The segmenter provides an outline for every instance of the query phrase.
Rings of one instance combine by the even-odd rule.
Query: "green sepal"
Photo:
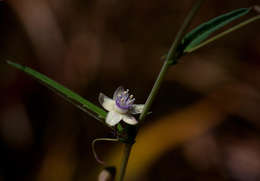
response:
[[[121,123],[117,124],[116,128],[117,126],[117,131],[118,133],[122,133],[124,129],[122,125],[120,124]]]

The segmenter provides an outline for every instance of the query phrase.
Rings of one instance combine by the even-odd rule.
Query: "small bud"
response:
[[[107,167],[103,169],[100,173],[98,177],[98,181],[114,181],[116,170],[116,168],[114,167]]]

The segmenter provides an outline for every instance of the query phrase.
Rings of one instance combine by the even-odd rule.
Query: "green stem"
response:
[[[186,52],[190,53],[195,52],[193,51],[197,50],[202,47],[222,37],[238,29],[242,28],[242,27],[247,25],[248,24],[254,22],[256,20],[260,19],[260,15],[256,15],[258,16],[255,16],[237,25],[236,25],[233,27],[223,32],[218,34],[207,40],[197,46],[193,48]]]
[[[197,0],[197,1],[193,6],[187,17],[185,18],[184,22],[181,27],[177,34],[175,39],[168,53],[165,61],[158,76],[150,93],[147,99],[143,110],[139,118],[139,125],[145,118],[153,102],[155,97],[157,94],[168,69],[170,66],[170,59],[174,59],[173,61],[175,61],[175,54],[177,53],[176,51],[180,41],[184,33],[188,27],[192,19],[195,15],[204,0]],[[119,175],[119,181],[123,181],[124,179],[125,174],[128,161],[133,144],[125,144],[124,152],[123,156],[123,160],[121,164]]]
[[[158,92],[160,87],[161,87],[162,82],[170,65],[167,60],[167,58],[164,62],[164,63],[158,76],[156,81],[155,82],[153,87],[146,101],[143,111],[140,115],[139,120],[140,122],[144,120],[146,115],[150,108],[152,103],[153,103],[154,99]]]
[[[124,151],[123,156],[124,154],[123,159],[120,167],[119,174],[119,181],[123,181],[124,179],[125,174],[127,165],[129,158],[132,147],[132,144],[124,144]]]
[[[184,21],[184,22],[181,27],[177,34],[175,39],[166,57],[166,59],[163,65],[155,83],[147,99],[143,110],[139,118],[139,121],[142,122],[147,114],[154,100],[155,96],[156,96],[161,85],[163,79],[170,65],[169,63],[172,58],[174,58],[173,62],[176,61],[175,56],[177,48],[180,42],[183,35],[186,31],[192,19],[195,15],[201,5],[204,0],[198,0],[193,6],[191,10]]]
[[[167,54],[166,59],[165,61],[169,61],[174,55],[176,52],[176,50],[183,36],[183,35],[186,31],[190,24],[192,19],[195,15],[200,7],[204,0],[197,0],[195,4],[193,6],[191,10],[188,14],[179,30],[173,43]]]

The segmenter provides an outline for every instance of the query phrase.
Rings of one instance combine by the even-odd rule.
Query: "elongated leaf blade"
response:
[[[251,8],[239,8],[241,9],[237,9],[225,14],[221,15],[206,22],[200,25],[196,28],[190,32],[185,35],[183,39],[181,44],[181,48],[184,52],[188,52],[191,49],[199,44],[207,38],[214,32],[222,27],[235,20],[245,15],[249,12],[250,12]]]
[[[209,38],[198,45],[188,50],[187,52],[190,53],[197,50],[198,49],[208,44],[217,40],[222,37],[235,31],[255,21],[260,19],[260,15],[259,15],[252,17],[234,26],[233,26],[230,28],[214,36]]]
[[[28,67],[15,63],[11,61],[7,60],[6,63],[24,72],[33,77],[41,83],[60,95],[68,101],[80,109],[94,117],[100,120],[104,120],[105,119],[107,114],[104,110],[87,100],[82,97],[76,93],[67,88],[53,80],[46,76]]]

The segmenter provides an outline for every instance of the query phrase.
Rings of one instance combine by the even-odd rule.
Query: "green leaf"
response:
[[[28,67],[15,63],[11,61],[7,60],[6,63],[24,72],[38,80],[41,83],[60,95],[75,106],[85,112],[89,114],[93,117],[101,121],[105,119],[107,114],[104,110],[92,103],[82,97],[76,93],[67,88],[53,80],[42,74]]]
[[[206,22],[200,25],[196,28],[190,32],[185,35],[179,48],[184,52],[189,52],[189,50],[196,46],[206,39],[207,38],[214,32],[222,27],[235,20],[242,16],[246,15],[252,8],[239,8],[241,9],[237,9],[225,14],[221,15]]]
[[[214,36],[210,38],[209,38],[198,45],[190,49],[189,49],[188,53],[191,53],[208,44],[217,40],[222,37],[235,31],[255,21],[260,19],[260,15],[259,15],[252,17],[232,27]]]

